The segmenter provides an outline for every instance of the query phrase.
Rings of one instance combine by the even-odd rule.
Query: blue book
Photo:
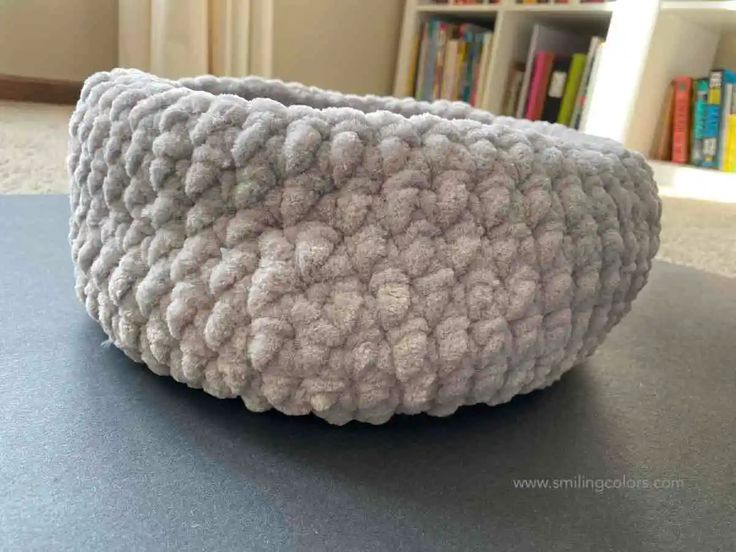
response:
[[[696,166],[702,166],[703,162],[703,145],[706,115],[706,107],[708,99],[708,93],[709,79],[703,78],[694,81],[693,90],[693,109],[691,139],[691,163]]]
[[[721,136],[721,115],[724,99],[725,84],[736,84],[736,73],[723,69],[711,71],[709,79],[707,102],[705,106],[705,122],[703,130],[702,154],[703,152],[702,166],[709,168],[718,168],[720,164],[719,156]]]
[[[462,24],[461,29],[468,48],[464,70],[464,74],[460,91],[460,99],[466,102],[470,102],[473,84],[476,74],[479,69],[479,63],[483,42],[483,34],[489,30],[476,25],[468,24]]]

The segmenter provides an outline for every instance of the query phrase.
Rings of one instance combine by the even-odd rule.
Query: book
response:
[[[537,52],[544,51],[560,55],[570,55],[584,51],[588,44],[590,39],[583,35],[557,29],[540,24],[535,24],[532,30],[525,66],[526,70],[520,91],[515,114],[516,118],[523,118],[527,108],[532,75],[534,68],[534,62]]]
[[[409,68],[409,74],[405,88],[404,95],[410,96],[415,92],[417,79],[418,67],[420,60],[420,50],[423,35],[426,25],[422,25],[414,38],[412,45],[411,64]]]
[[[599,51],[599,46],[604,42],[601,37],[595,36],[590,39],[585,65],[576,97],[570,123],[571,128],[580,128],[580,124],[588,90],[590,86],[592,71],[596,55]]]
[[[439,26],[439,21],[432,20],[427,23],[426,49],[422,66],[422,76],[420,93],[417,95],[421,100],[431,101],[432,97],[432,88],[434,80],[435,60],[437,53],[437,37]]]
[[[571,63],[571,57],[567,56],[556,56],[553,63],[543,110],[540,119],[550,122],[555,122],[557,119],[565,90]]]
[[[721,69],[711,71],[708,82],[708,92],[707,101],[705,107],[705,121],[703,133],[703,160],[701,166],[711,168],[718,168],[720,165],[719,158],[721,131],[721,116],[723,97],[723,89],[724,83],[732,83],[736,82],[736,74],[730,71]]]
[[[420,37],[415,49],[415,68],[410,68],[410,78],[413,82],[413,94],[418,99],[428,101],[443,99],[454,101],[463,101],[476,105],[478,100],[478,92],[483,89],[490,59],[493,32],[489,29],[473,23],[457,23],[430,18],[421,28]],[[485,71],[482,79],[480,75],[481,70]],[[415,71],[415,77],[411,76]]]
[[[650,158],[657,160],[670,161],[672,154],[672,128],[674,101],[674,83],[671,81],[667,88],[661,111],[659,115],[650,153]]]
[[[450,24],[443,21],[438,21],[438,27],[436,53],[434,61],[435,64],[430,99],[436,99],[440,97],[446,48],[450,31]]]
[[[483,106],[486,98],[486,92],[488,89],[488,81],[490,73],[489,69],[494,35],[490,31],[485,33],[483,37],[481,53],[479,61],[479,67],[478,76],[474,85],[475,94],[471,103],[475,106]]]
[[[510,72],[507,85],[505,91],[502,107],[501,115],[513,116],[515,111],[515,107],[518,100],[519,93],[524,75],[525,68],[522,62],[515,63]]]
[[[736,172],[736,114],[729,114],[727,118],[727,142],[725,150],[725,155],[726,161],[724,165],[724,170],[728,172]]]
[[[587,62],[588,55],[581,53],[575,53],[571,59],[569,72],[556,122],[568,126],[571,124],[573,110],[575,102],[581,82],[584,68]]]
[[[689,158],[689,143],[692,83],[692,78],[685,76],[679,76],[673,79],[674,93],[673,121],[672,128],[672,153],[671,160],[675,163],[687,163]]]
[[[723,93],[721,96],[721,130],[718,142],[718,168],[724,171],[726,150],[728,146],[726,142],[728,141],[728,118],[734,111],[735,106],[733,100],[734,82],[723,82]]]
[[[439,93],[438,98],[450,100],[454,99],[456,92],[457,78],[457,66],[460,43],[460,39],[449,39],[446,44],[445,48],[442,75],[442,80]]]
[[[702,145],[702,158],[700,166],[708,168],[716,168],[718,164],[718,142],[720,126],[720,106],[706,102],[704,113],[704,121]]]
[[[703,150],[703,145],[705,125],[705,115],[708,96],[708,78],[701,78],[695,80],[693,84],[692,123],[691,130],[691,140],[690,163],[697,166],[702,166],[704,157]]]
[[[584,130],[587,124],[587,120],[591,105],[590,98],[591,98],[596,85],[597,75],[601,66],[601,61],[604,55],[605,49],[605,41],[598,44],[594,58],[594,60],[586,90],[579,122],[577,128]]]
[[[426,79],[426,63],[430,41],[431,21],[423,24],[422,28],[421,39],[418,57],[416,61],[416,74],[413,92],[415,98],[422,100],[424,99],[424,86]]]
[[[479,84],[480,73],[482,69],[481,58],[484,53],[484,44],[489,43],[487,58],[490,53],[490,41],[492,38],[492,33],[489,29],[474,24],[467,23],[460,25],[460,33],[463,38],[464,44],[463,57],[464,55],[463,64],[459,81],[457,99],[470,103],[472,105],[477,105],[477,92]]]
[[[476,53],[478,38],[480,34],[475,32],[475,26],[471,24],[465,23],[460,25],[459,31],[461,41],[459,45],[458,58],[458,69],[456,81],[456,93],[454,99],[469,102],[470,98],[472,85],[474,66],[476,62]]]
[[[473,53],[471,71],[469,78],[469,88],[467,92],[467,100],[470,104],[475,106],[479,105],[479,95],[485,75],[489,61],[490,52],[493,33],[486,28],[484,32],[476,34],[473,46]],[[487,44],[486,65],[485,69],[482,65],[483,57],[486,47]]]
[[[554,61],[554,53],[546,51],[539,51],[535,55],[530,87],[528,95],[528,100],[525,112],[525,118],[531,120],[539,120],[542,114],[549,82]]]

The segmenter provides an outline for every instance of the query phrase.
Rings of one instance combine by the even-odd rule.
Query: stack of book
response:
[[[433,19],[424,23],[415,47],[416,52],[410,78],[414,95],[417,99],[429,101],[440,99],[464,101],[472,105],[482,105],[490,61],[493,36],[492,30],[472,23],[459,23]]]
[[[586,106],[599,64],[604,43],[602,38],[580,35],[536,24],[533,30],[526,62],[518,62],[512,67],[503,102],[502,114],[533,120],[543,120],[576,128],[583,127],[587,115]]]
[[[710,72],[709,76],[700,78],[685,76],[677,76],[668,87],[652,145],[651,158],[736,173],[736,73],[726,69],[717,69]]]

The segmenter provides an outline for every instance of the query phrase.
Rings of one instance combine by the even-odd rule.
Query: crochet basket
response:
[[[145,362],[152,371],[221,397],[240,397],[250,411],[273,409],[292,415],[313,413],[337,425],[353,419],[380,424],[396,413],[446,415],[469,403],[497,404],[549,384],[590,355],[623,316],[646,281],[659,240],[661,206],[652,174],[643,157],[612,141],[592,137],[555,125],[498,117],[463,103],[346,95],[274,80],[203,77],[171,81],[133,70],[115,70],[88,78],[70,123],[71,241],[78,296],[112,341],[132,359]]]

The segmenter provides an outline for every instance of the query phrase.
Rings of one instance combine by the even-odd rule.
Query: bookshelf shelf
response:
[[[649,161],[654,171],[655,179],[659,185],[661,195],[668,197],[675,197],[727,203],[736,203],[736,175],[716,170],[703,168],[660,161]]]

